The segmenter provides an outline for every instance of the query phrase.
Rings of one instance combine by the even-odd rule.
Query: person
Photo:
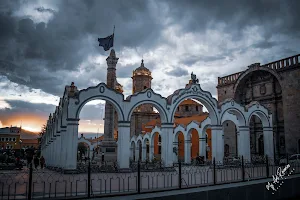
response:
[[[45,160],[43,156],[41,156],[40,161],[41,169],[43,169],[44,168]]]
[[[35,168],[36,170],[39,165],[39,159],[36,155],[34,158],[34,162]]]

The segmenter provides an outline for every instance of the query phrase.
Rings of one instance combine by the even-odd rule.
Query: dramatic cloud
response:
[[[102,47],[98,46],[97,38],[111,35],[115,25],[115,41],[114,48],[119,59],[117,67],[118,82],[123,83],[125,96],[130,95],[132,86],[132,71],[139,66],[143,57],[146,67],[152,71],[152,86],[155,91],[167,96],[177,89],[184,87],[190,77],[190,73],[194,72],[199,79],[202,88],[209,91],[216,97],[217,77],[244,70],[249,65],[257,62],[266,63],[299,53],[300,47],[300,28],[298,24],[300,17],[300,2],[295,0],[287,1],[235,1],[231,0],[218,2],[190,0],[184,1],[177,0],[147,1],[134,0],[128,1],[113,0],[109,1],[96,0],[82,1],[77,0],[71,1],[46,0],[20,1],[2,0],[0,4],[0,90],[2,98],[0,102],[0,120],[4,123],[3,115],[12,112],[23,113],[25,109],[32,110],[45,118],[55,109],[49,109],[57,104],[60,97],[63,93],[65,85],[69,85],[73,80],[80,90],[106,81],[106,58],[110,52],[104,52]],[[101,110],[96,114],[82,114],[83,120],[100,120]],[[95,109],[96,104],[86,110]],[[39,105],[46,105],[44,110]]]

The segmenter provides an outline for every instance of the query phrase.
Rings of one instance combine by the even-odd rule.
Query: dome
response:
[[[141,64],[142,65],[133,71],[133,76],[143,76],[141,75],[146,76],[150,76],[151,78],[151,71],[147,68],[144,66],[144,60],[142,60]]]

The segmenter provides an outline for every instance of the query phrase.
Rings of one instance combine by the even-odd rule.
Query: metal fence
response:
[[[121,172],[114,163],[104,163],[96,165],[90,162],[86,164],[80,164],[77,170],[71,173],[67,173],[57,168],[37,169],[33,169],[32,165],[28,168],[20,170],[6,170],[0,171],[0,191],[1,199],[30,199],[81,198],[79,199],[94,197],[110,196],[134,194],[197,187],[238,182],[249,181],[259,179],[269,178],[278,173],[279,164],[275,164],[269,159],[265,158],[258,161],[253,160],[250,162],[241,158],[242,159],[228,160],[224,159],[223,163],[212,162],[185,164],[179,162],[170,167],[163,167],[162,163],[158,162],[153,163],[149,162],[134,162],[130,164],[130,169]],[[292,174],[300,173],[300,167],[299,163],[290,163],[285,174],[291,173]],[[279,169],[283,169],[286,163]]]

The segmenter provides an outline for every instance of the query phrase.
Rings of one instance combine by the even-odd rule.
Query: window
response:
[[[179,107],[177,107],[177,111],[179,111]]]
[[[9,138],[9,141],[12,141],[12,138]]]
[[[13,141],[16,141],[16,138],[13,138]]]
[[[147,86],[144,86],[144,89],[147,89]]]
[[[8,141],[8,138],[6,138],[6,141]]]
[[[224,92],[226,95],[226,90]]]
[[[198,111],[198,106],[196,106],[196,111]]]
[[[188,111],[189,110],[187,105],[186,107],[185,105],[185,111]]]
[[[159,142],[161,142],[161,136],[159,134]]]

